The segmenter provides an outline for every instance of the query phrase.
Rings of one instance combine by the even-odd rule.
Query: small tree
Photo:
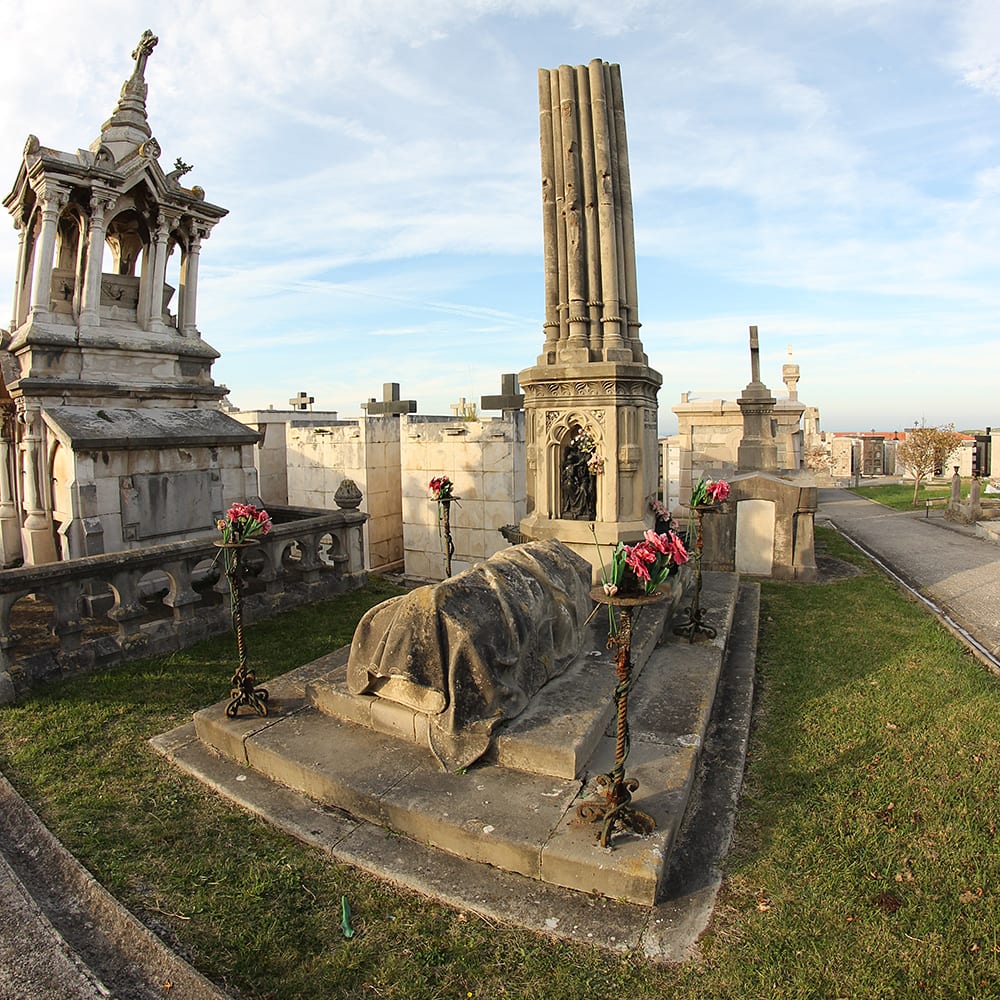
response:
[[[920,485],[923,480],[933,475],[936,470],[943,467],[949,456],[961,445],[962,437],[954,431],[953,423],[939,428],[923,426],[917,427],[907,433],[905,440],[898,445],[896,453],[898,461],[913,473],[915,480],[913,505],[916,505]]]

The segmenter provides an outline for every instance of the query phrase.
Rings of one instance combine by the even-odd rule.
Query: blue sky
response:
[[[149,118],[168,171],[178,155],[195,168],[184,180],[230,211],[202,249],[197,321],[205,339],[223,353],[213,372],[239,408],[283,407],[300,389],[347,417],[391,380],[426,413],[447,413],[450,402],[498,392],[501,373],[531,366],[541,348],[543,304],[536,70],[601,58],[622,66],[636,228],[641,334],[651,365],[662,373],[660,431],[676,429],[671,409],[685,390],[735,394],[749,381],[748,325],[760,329],[762,378],[776,390],[789,343],[801,368],[800,399],[820,408],[824,430],[898,429],[920,420],[972,428],[1000,424],[1000,9],[995,0],[688,0],[542,2],[369,0],[265,3],[180,0],[170,3],[17,3],[0,39],[0,161],[13,185],[26,136],[63,151],[87,147],[113,109],[140,33],[149,26],[160,39],[147,67]],[[17,242],[11,225],[0,236],[0,324],[8,322]]]

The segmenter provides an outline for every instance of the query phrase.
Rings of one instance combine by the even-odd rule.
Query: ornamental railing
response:
[[[39,681],[144,657],[171,653],[231,628],[229,590],[216,536],[0,572],[0,704],[8,703]],[[364,566],[362,529],[368,515],[356,510],[323,511],[267,505],[274,522],[271,532],[244,554],[244,619],[250,622],[364,586],[368,578]]]

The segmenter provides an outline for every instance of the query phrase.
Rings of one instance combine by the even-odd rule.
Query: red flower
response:
[[[727,499],[730,493],[730,488],[729,483],[723,480],[706,483],[706,491],[714,502],[721,503]]]

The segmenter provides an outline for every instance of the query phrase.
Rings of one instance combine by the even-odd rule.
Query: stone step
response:
[[[342,674],[347,650],[341,650],[268,683],[270,712],[267,718],[245,715],[228,720],[223,702],[195,714],[196,735],[205,745],[323,804],[460,857],[564,887],[651,906],[656,900],[669,854],[686,808],[721,668],[737,595],[736,577],[726,574],[706,574],[701,603],[719,634],[715,640],[693,643],[675,637],[659,616],[640,617],[633,645],[638,676],[630,697],[631,751],[625,773],[639,781],[633,804],[656,820],[656,832],[644,838],[620,832],[609,850],[596,845],[597,828],[580,822],[575,808],[593,794],[593,779],[612,770],[615,741],[610,709],[613,668],[608,652],[592,658],[588,649],[553,692],[551,683],[538,698],[547,709],[509,722],[500,735],[496,762],[481,762],[459,775],[442,771],[428,748],[415,742],[415,734],[379,731],[374,705],[366,723],[321,711],[316,703],[338,702],[331,676]]]

